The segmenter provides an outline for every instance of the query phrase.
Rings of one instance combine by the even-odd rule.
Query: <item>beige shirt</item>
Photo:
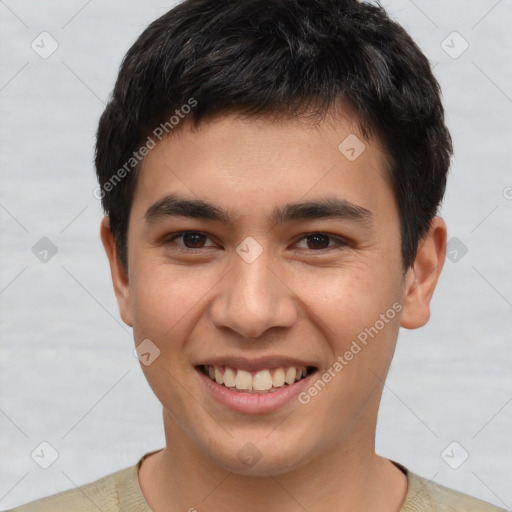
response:
[[[32,502],[7,512],[99,512],[152,512],[141,490],[138,479],[138,470],[144,458],[155,452],[150,452],[142,457],[140,461],[135,465],[106,476],[92,483]],[[392,462],[406,474],[408,482],[408,491],[400,512],[506,512],[505,510],[480,500],[436,484],[410,472],[400,464]]]

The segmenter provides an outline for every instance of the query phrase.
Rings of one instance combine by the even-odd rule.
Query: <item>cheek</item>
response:
[[[345,414],[344,408],[348,408],[354,414],[380,387],[380,379],[384,380],[393,354],[399,327],[400,287],[395,283],[396,277],[379,278],[379,273],[374,271],[374,266],[360,265],[316,280],[319,289],[311,294],[311,306],[328,329],[324,329],[325,336],[329,343],[332,361],[327,364],[332,365],[341,355],[343,368],[332,381],[330,388],[330,396],[326,394],[324,403],[339,409],[339,414]],[[310,286],[305,278],[302,285],[306,288]]]
[[[165,264],[160,261],[148,260],[134,266],[136,278],[131,282],[130,291],[135,338],[147,338],[164,341],[176,337],[181,328],[208,297],[208,291],[214,288],[216,280],[211,272],[191,267]]]
[[[306,309],[310,310],[314,317],[321,319],[325,325],[329,338],[334,338],[343,344],[357,336],[360,331],[374,324],[400,297],[401,290],[399,280],[395,273],[381,271],[374,261],[360,261],[348,264],[338,268],[311,269],[301,272],[297,272],[290,287],[295,291]]]

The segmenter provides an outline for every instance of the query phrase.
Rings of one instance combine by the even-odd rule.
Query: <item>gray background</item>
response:
[[[0,504],[2,509],[93,480],[115,470],[134,464],[143,453],[164,446],[161,411],[132,353],[131,331],[120,321],[98,232],[102,209],[91,193],[96,185],[92,162],[95,129],[124,53],[147,24],[174,5],[168,1],[48,1],[0,0],[1,57],[0,78],[1,259],[0,282],[1,329],[0,388]],[[422,475],[510,509],[512,505],[512,381],[510,344],[512,296],[510,261],[512,249],[512,184],[510,146],[512,139],[511,1],[403,1],[384,2],[392,16],[406,27],[430,59],[443,88],[448,122],[454,139],[455,155],[442,214],[448,223],[452,252],[435,295],[431,322],[422,330],[402,332],[385,391],[379,420],[376,450]],[[29,455],[44,440],[58,450],[58,459],[45,471]],[[48,237],[59,251],[43,263],[31,250],[42,237]],[[50,39],[40,40],[45,30],[58,42],[58,49],[45,60],[30,47],[33,40],[45,52],[52,47]],[[457,470],[449,466],[461,461],[466,450],[470,456]]]

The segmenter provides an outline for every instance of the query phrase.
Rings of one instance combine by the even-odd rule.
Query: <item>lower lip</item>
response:
[[[274,392],[270,392],[261,394],[247,393],[232,391],[214,381],[207,376],[200,370],[196,368],[197,373],[208,391],[217,401],[235,411],[250,414],[257,414],[268,413],[276,410],[291,402],[295,399],[298,401],[297,397],[309,384],[310,380],[316,373],[316,371],[291,385],[286,385]]]

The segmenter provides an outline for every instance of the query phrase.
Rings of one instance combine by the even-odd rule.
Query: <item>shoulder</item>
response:
[[[9,512],[96,512],[100,510],[104,512],[116,512],[127,509],[122,507],[124,503],[142,503],[143,498],[137,482],[137,466],[132,466],[108,475],[88,484],[72,489],[17,507]],[[128,510],[143,511],[150,508],[134,508]]]
[[[404,503],[399,512],[490,512],[506,512],[504,509],[468,495],[448,488],[407,471],[407,476],[409,484],[409,489]]]

